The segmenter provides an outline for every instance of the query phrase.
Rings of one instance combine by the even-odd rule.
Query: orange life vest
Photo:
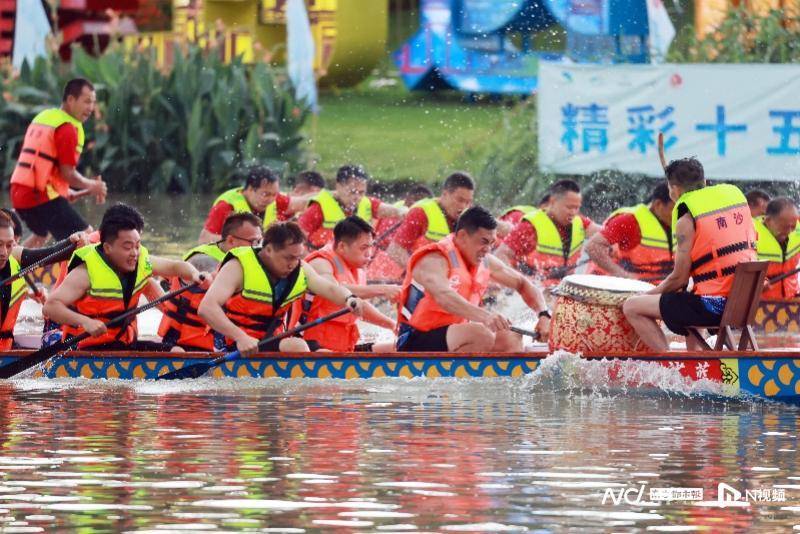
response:
[[[473,305],[479,306],[490,279],[490,271],[484,262],[469,269],[451,235],[438,242],[430,244],[417,251],[411,256],[402,288],[398,309],[398,334],[402,336],[410,327],[418,331],[426,332],[445,326],[467,322],[464,318],[445,311],[430,295],[426,294],[424,288],[414,280],[412,274],[415,266],[425,256],[432,253],[439,253],[446,259],[448,266],[447,275],[451,288]]]
[[[53,289],[59,287],[65,278],[68,273],[68,261],[63,261],[58,264],[58,274],[55,281],[53,285]],[[90,244],[95,244],[99,243],[100,239],[100,233],[98,229],[88,234]]]
[[[177,297],[163,304],[163,315],[157,334],[163,338],[173,331],[178,332],[177,345],[182,347],[210,351],[215,349],[213,332],[197,312],[200,304],[207,291],[198,287],[193,287]],[[215,242],[195,247],[183,256],[183,260],[187,261],[192,257],[198,254],[205,254],[220,262],[226,255]],[[170,282],[170,290],[176,290],[185,285],[178,277],[174,277]]]
[[[673,212],[672,231],[675,236],[679,210],[683,205],[694,219],[695,235],[690,254],[691,262],[691,276],[694,283],[694,293],[703,296],[729,296],[736,264],[756,260],[756,233],[745,196],[737,187],[729,184],[720,184],[684,193],[675,204]]]
[[[758,237],[757,244],[757,251],[758,259],[769,261],[767,277],[772,278],[795,270],[800,264],[800,226],[790,233],[787,242],[781,245],[760,218],[755,218],[754,223]],[[795,298],[798,292],[798,277],[795,273],[778,282],[770,285],[762,292],[762,299],[783,300]]]
[[[27,292],[26,283],[23,278],[19,278],[10,284],[10,298],[4,315],[0,324],[0,350],[11,350],[13,343],[13,332],[22,302],[23,302]],[[9,272],[9,276],[13,275],[19,272],[21,266],[13,256],[9,256],[8,263],[10,268]]]
[[[565,245],[557,227],[546,211],[537,209],[526,214],[519,224],[530,223],[536,231],[537,240],[535,249],[528,256],[526,262],[535,275],[542,280],[543,285],[550,286],[558,284],[561,277],[552,275],[552,269],[577,265],[585,238],[585,231],[582,218],[578,215],[573,218],[570,228],[570,243],[568,249]],[[571,274],[575,271],[570,271],[566,274]]]
[[[615,249],[616,261],[624,270],[632,274],[637,278],[653,283],[658,283],[673,271],[673,262],[671,240],[671,234],[662,224],[646,204],[641,204],[631,208],[623,208],[612,213],[606,222],[620,214],[627,213],[634,216],[639,227],[641,238],[640,243],[635,247],[629,250]]]
[[[82,123],[61,109],[55,108],[42,111],[33,119],[26,132],[20,154],[10,182],[30,187],[42,192],[46,192],[50,200],[59,196],[68,197],[69,184],[61,175],[58,163],[55,139],[55,130],[63,124],[70,123],[75,127],[78,133],[78,143],[76,150],[79,156],[83,150],[84,138],[84,132]]]
[[[304,339],[317,341],[321,347],[334,351],[345,352],[354,350],[360,335],[356,322],[357,318],[352,314],[346,314],[337,318],[307,330],[303,334]],[[365,269],[359,268],[352,268],[337,254],[330,244],[317,251],[313,252],[306,257],[305,261],[309,262],[317,258],[321,258],[328,261],[332,266],[335,278],[340,284],[361,285],[366,285],[367,281]],[[305,297],[301,300],[294,303],[292,323],[303,324],[334,312],[342,307],[310,292],[306,292]]]
[[[74,310],[90,318],[106,322],[129,309],[135,308],[152,274],[152,270],[147,249],[142,246],[140,250],[132,295],[128,303],[124,302],[122,281],[117,273],[106,261],[99,251],[100,244],[79,248],[74,253],[69,265],[69,271],[82,264],[86,265],[90,286],[86,294],[74,304]],[[84,348],[117,341],[127,344],[135,343],[137,336],[137,324],[135,316],[126,325],[108,329],[106,333],[98,337],[91,337],[79,343],[78,348]],[[65,324],[62,328],[65,338],[84,332],[80,329]]]
[[[276,308],[273,301],[274,285],[258,255],[260,248],[246,247],[239,247],[230,250],[223,260],[221,266],[234,259],[240,262],[243,273],[243,289],[228,300],[224,307],[228,319],[250,336],[257,339],[263,339],[283,330],[283,323],[294,302],[302,298],[308,288],[305,273],[301,263],[287,278],[290,289]],[[228,344],[233,343],[233,339],[227,339]]]

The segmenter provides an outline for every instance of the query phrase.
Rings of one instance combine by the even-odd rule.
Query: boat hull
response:
[[[768,334],[787,334],[800,333],[800,300],[787,300],[783,301],[773,300],[766,300],[759,303],[754,322],[754,327],[756,331]]]
[[[315,353],[293,355],[268,353],[226,363],[213,369],[207,376],[215,378],[347,379],[392,377],[411,378],[419,377],[434,378],[445,377],[466,378],[518,377],[535,372],[547,355],[544,351],[527,353],[462,355],[450,353],[402,353],[380,354]],[[581,359],[605,363],[611,380],[626,387],[654,387],[652,372],[642,374],[641,363],[672,369],[689,383],[704,380],[719,385],[719,393],[726,396],[747,394],[794,403],[800,402],[800,352],[761,351],[756,353],[727,352],[712,356],[703,353],[633,354],[612,353],[583,355]],[[188,365],[206,361],[215,355],[205,353],[167,354],[163,353],[127,352],[98,354],[84,351],[72,351],[50,362],[33,373],[33,377],[141,380],[152,379]],[[30,354],[25,351],[12,351],[0,355],[0,366]]]

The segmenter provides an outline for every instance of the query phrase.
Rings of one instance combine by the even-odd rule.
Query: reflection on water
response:
[[[269,528],[277,532],[326,531],[336,528],[364,532],[431,530],[448,531],[552,530],[673,529],[787,530],[800,522],[800,471],[796,449],[800,410],[783,405],[655,396],[601,396],[527,380],[396,380],[382,379],[365,381],[200,381],[166,384],[28,380],[5,384],[0,401],[0,526],[21,532],[86,529],[125,531],[240,531]],[[650,503],[647,498],[628,504],[602,503],[604,491],[642,487],[703,487],[705,503]],[[718,508],[716,500],[720,481],[739,489],[782,489],[787,500]]]

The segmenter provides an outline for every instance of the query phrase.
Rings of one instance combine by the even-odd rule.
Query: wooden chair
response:
[[[720,323],[714,348],[709,345],[699,331],[702,327],[687,327],[688,332],[707,350],[722,351],[724,346],[731,350],[759,350],[752,327],[760,300],[768,265],[767,261],[742,262],[736,266],[733,283]],[[733,329],[741,330],[738,347],[734,344]]]

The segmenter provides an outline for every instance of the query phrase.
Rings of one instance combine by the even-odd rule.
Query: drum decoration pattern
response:
[[[553,292],[557,297],[551,328],[549,344],[551,350],[561,349],[577,353],[615,351],[622,352],[647,350],[645,346],[626,319],[622,311],[622,305],[628,297],[639,294],[654,286],[645,282],[614,277],[593,275],[571,275],[564,278]]]

